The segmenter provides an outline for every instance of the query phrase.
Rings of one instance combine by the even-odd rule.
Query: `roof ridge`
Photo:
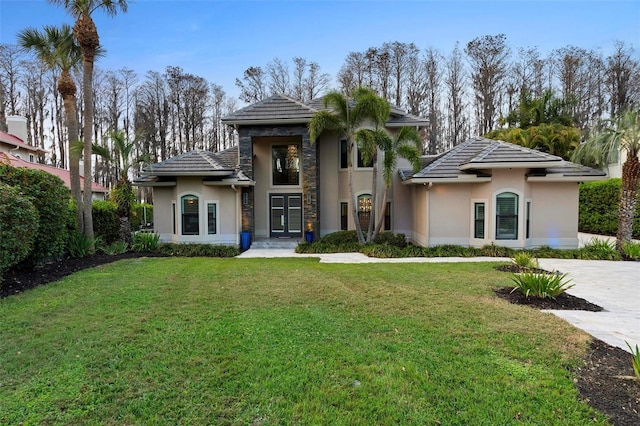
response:
[[[196,151],[198,155],[206,161],[212,166],[214,167],[218,167],[222,164],[219,164],[216,160],[214,163],[214,160],[208,157],[205,153],[210,151],[201,150],[203,149],[196,148]]]

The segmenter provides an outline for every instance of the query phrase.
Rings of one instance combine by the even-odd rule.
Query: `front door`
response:
[[[270,194],[270,236],[283,238],[302,237],[302,194]]]

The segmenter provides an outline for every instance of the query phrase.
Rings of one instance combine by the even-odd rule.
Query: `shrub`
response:
[[[120,222],[117,210],[117,206],[114,202],[98,200],[92,203],[92,212],[93,218],[94,234],[102,239],[106,245],[110,245],[119,239],[120,235]]]
[[[38,228],[38,213],[33,203],[23,196],[17,188],[0,183],[0,225],[0,276],[2,271],[18,263],[27,257],[31,250]]]
[[[117,241],[112,244],[100,247],[100,250],[104,253],[112,256],[118,254],[122,254],[127,252],[129,247],[127,242],[123,241]]]
[[[402,257],[425,257],[423,247],[412,244],[408,244],[404,249],[402,253]]]
[[[296,249],[296,253],[348,253],[359,252],[362,246],[357,242],[347,242],[339,244],[328,243],[321,239],[319,241],[311,243],[303,242],[299,243]]]
[[[495,245],[493,244],[483,246],[480,250],[480,255],[490,257],[512,257],[515,250],[507,247],[499,246]]]
[[[168,243],[166,244],[159,244],[157,250],[158,252],[169,256],[188,257],[234,257],[240,254],[239,250],[236,246],[220,245],[198,244],[184,244]]]
[[[130,217],[131,229],[136,231],[144,227],[145,223],[145,209],[146,211],[146,223],[153,223],[153,205],[144,203],[136,203],[133,205],[132,212]]]
[[[512,278],[514,285],[512,292],[519,291],[527,297],[550,298],[554,298],[563,293],[575,285],[570,284],[570,280],[566,280],[566,274],[543,274],[530,272],[520,274],[516,274]]]
[[[636,259],[634,260],[640,259],[640,243],[638,242],[626,242],[623,246],[623,252],[625,256],[631,259]]]
[[[359,243],[358,239],[357,234],[355,230],[349,230],[347,231],[338,231],[324,236],[319,239],[318,243],[337,245],[353,243]]]
[[[361,247],[360,252],[365,255],[370,257],[381,258],[395,258],[402,257],[402,250],[394,245],[386,244],[367,244]]]
[[[159,245],[160,235],[156,233],[144,232],[137,231],[133,233],[133,250],[137,252],[153,252],[157,250]]]
[[[584,232],[605,235],[616,235],[618,226],[618,208],[621,186],[621,179],[616,178],[603,181],[589,182],[580,184],[579,197],[579,231]],[[633,236],[637,238],[640,237],[640,201],[636,209],[633,225]]]
[[[85,234],[77,231],[69,234],[67,241],[67,251],[70,256],[74,258],[82,258],[94,254],[97,247],[101,245],[103,241],[100,237],[92,238],[89,237]]]
[[[404,248],[407,246],[406,235],[401,233],[395,234],[391,232],[382,232],[375,238],[374,243],[377,244],[385,244],[400,248]]]
[[[539,269],[539,263],[537,259],[533,257],[530,253],[523,251],[514,253],[512,258],[512,262],[516,265],[522,270],[528,270]]]
[[[614,241],[601,240],[593,237],[590,242],[579,250],[579,258],[587,260],[620,260],[621,258],[620,254],[616,249]]]
[[[631,352],[632,356],[632,366],[637,379],[640,380],[640,350],[637,344],[635,346],[635,351],[628,342],[625,342],[629,348]]]
[[[15,168],[5,164],[0,164],[0,182],[16,187],[25,197],[29,199],[38,212],[38,227],[30,253],[22,262],[25,267],[32,267],[49,259],[61,257],[64,253],[67,230],[66,226],[67,218],[67,205],[70,198],[69,190],[65,187],[63,181],[57,177],[44,171],[21,168]]]

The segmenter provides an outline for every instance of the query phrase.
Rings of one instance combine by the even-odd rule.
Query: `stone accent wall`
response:
[[[320,171],[318,165],[318,150],[316,144],[311,144],[307,127],[303,124],[295,125],[270,125],[242,126],[238,127],[239,139],[239,167],[249,178],[254,179],[253,166],[253,137],[260,137],[300,136],[302,140],[303,194],[303,226],[306,231],[308,223],[315,230],[319,230],[319,180]],[[255,234],[254,225],[255,221],[254,187],[243,188],[242,203],[242,222],[243,230],[247,230]],[[245,193],[247,191],[248,203],[244,205]]]

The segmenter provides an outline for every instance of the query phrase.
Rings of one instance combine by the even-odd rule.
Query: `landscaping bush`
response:
[[[525,251],[520,252],[516,252],[512,258],[512,262],[522,270],[530,270],[539,269],[539,264],[538,260],[529,253]]]
[[[119,254],[127,253],[129,247],[127,242],[123,241],[117,241],[110,245],[104,245],[99,248],[103,253],[111,256]]]
[[[623,254],[630,259],[636,260],[640,259],[640,243],[636,242],[628,242],[623,245]]]
[[[1,183],[0,184],[0,223],[0,269],[0,283],[1,279],[2,271],[18,263],[27,257],[31,250],[33,245],[34,239],[38,229],[38,213],[33,203],[23,196],[17,188]]]
[[[567,274],[557,275],[559,274],[543,274],[530,272],[520,274],[516,274],[512,278],[514,285],[512,292],[519,291],[527,297],[550,298],[554,298],[563,293],[574,286],[570,281],[566,279]]]
[[[104,244],[109,245],[118,240],[120,236],[120,223],[117,211],[117,206],[115,202],[98,200],[92,203],[92,209],[94,233],[96,236],[101,238]]]
[[[91,238],[85,234],[78,231],[74,231],[69,234],[66,243],[66,250],[69,255],[74,258],[80,258],[95,254],[95,252],[97,247],[103,244],[103,241],[101,237]]]
[[[620,254],[616,249],[615,242],[611,241],[599,240],[594,237],[591,241],[579,250],[578,258],[586,260],[621,260]]]
[[[386,244],[366,244],[361,247],[360,252],[365,255],[370,257],[381,258],[397,258],[402,257],[403,254],[402,249],[394,245]]]
[[[201,244],[183,244],[167,243],[158,245],[158,252],[169,256],[188,257],[234,257],[240,254],[239,250],[236,246]]]
[[[145,225],[144,221],[145,217],[145,208],[146,210],[146,223],[153,223],[153,205],[144,203],[134,203],[131,214],[130,219],[131,228],[134,232],[140,229]]]
[[[401,248],[401,249],[406,247],[407,243],[405,234],[400,233],[396,234],[389,232],[382,232],[375,238],[374,243],[377,244],[386,244],[391,245],[395,247]]]
[[[355,230],[349,230],[347,231],[339,231],[325,235],[318,240],[318,243],[322,242],[321,243],[333,245],[337,245],[353,243],[359,243],[358,239],[357,234]]]
[[[137,252],[152,252],[157,250],[159,243],[160,235],[156,233],[144,232],[137,232],[133,233],[133,250]]]
[[[618,208],[621,186],[621,179],[615,178],[604,181],[589,182],[580,184],[579,197],[579,231],[582,232],[613,236],[616,235],[618,226]],[[633,234],[634,238],[640,238],[640,194],[639,201],[636,209],[633,226]]]
[[[64,253],[67,230],[66,226],[67,220],[67,205],[70,198],[69,190],[65,187],[63,181],[57,177],[44,171],[34,170],[23,168],[15,168],[5,164],[0,164],[0,182],[15,187],[31,202],[38,212],[38,226],[31,251],[21,263],[24,267],[31,267],[50,259],[60,258]]]

